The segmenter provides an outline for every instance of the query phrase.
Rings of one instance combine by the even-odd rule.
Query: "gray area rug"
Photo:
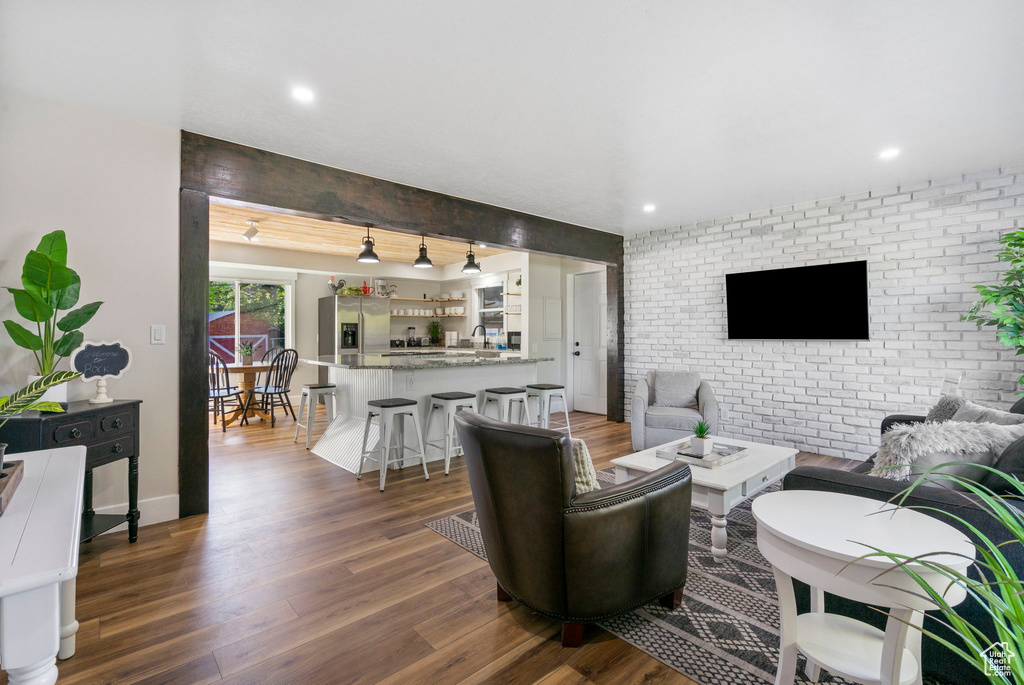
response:
[[[756,526],[748,501],[733,510],[728,517],[728,559],[722,564],[715,563],[711,554],[710,518],[706,512],[694,508],[691,515],[688,577],[682,605],[673,611],[654,603],[600,624],[603,628],[692,679],[704,685],[774,683],[778,652],[778,607],[773,575],[770,566],[756,548]],[[471,510],[427,523],[428,527],[481,558],[487,559],[475,511]],[[611,468],[597,473],[602,485],[615,482]],[[845,684],[851,682],[823,672],[819,682]],[[800,656],[797,682],[808,682],[803,678],[804,659]],[[780,489],[777,484],[767,491]]]

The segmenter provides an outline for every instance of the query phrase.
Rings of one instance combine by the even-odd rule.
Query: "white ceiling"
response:
[[[173,2],[6,0],[0,4],[0,85],[489,203],[622,234],[1024,161],[1024,53],[1020,42],[1024,5],[1020,0],[822,2],[531,0],[499,3],[464,0],[387,2],[177,0]],[[312,105],[299,104],[289,93],[299,83],[317,93]],[[891,146],[903,149],[895,161],[879,162],[876,153]],[[645,202],[658,205],[651,215],[640,211]]]

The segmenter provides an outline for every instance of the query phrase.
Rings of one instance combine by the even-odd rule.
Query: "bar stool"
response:
[[[445,475],[449,474],[450,461],[453,451],[457,450],[461,455],[462,447],[455,430],[454,417],[459,410],[465,408],[477,412],[476,396],[472,393],[456,391],[432,394],[427,418],[426,437],[425,444],[443,450],[445,461]],[[443,436],[433,441],[429,438],[434,411],[438,409],[441,413]]]
[[[295,437],[293,442],[297,442],[300,428],[305,427],[306,431],[305,447],[308,451],[311,446],[311,437],[313,426],[315,422],[316,408],[321,397],[323,397],[326,411],[326,422],[329,423],[334,419],[336,402],[336,386],[332,384],[323,384],[317,385],[303,384],[299,405],[298,416],[303,417],[305,408],[308,401],[308,417],[304,417],[307,423],[302,423],[300,418],[296,424]]]
[[[485,416],[490,402],[495,402],[498,406],[498,417],[500,421],[510,422],[512,403],[516,402],[520,403],[519,423],[527,425],[534,425],[530,418],[527,402],[527,392],[525,388],[509,387],[497,387],[485,389],[484,402],[481,413]]]
[[[389,398],[369,401],[360,462],[356,475],[360,480],[365,460],[376,461],[379,466],[380,491],[384,490],[388,465],[394,463],[402,464],[406,460],[405,449],[404,421],[407,416],[411,416],[417,439],[418,453],[414,453],[412,457],[419,456],[422,462],[425,479],[429,481],[424,445],[418,415],[418,406],[415,400],[400,398]],[[374,417],[378,417],[379,429],[378,441],[372,449],[367,449],[371,422]],[[398,444],[394,447],[398,455],[393,460],[390,455],[393,439],[397,437]],[[372,453],[378,453],[376,457],[368,456]]]
[[[543,383],[539,384],[527,384],[528,397],[538,397],[538,403],[539,423],[540,427],[549,429],[558,428],[566,428],[569,437],[572,437],[563,385]],[[561,400],[565,422],[561,424],[552,424],[550,416],[551,412],[551,400],[556,397]]]

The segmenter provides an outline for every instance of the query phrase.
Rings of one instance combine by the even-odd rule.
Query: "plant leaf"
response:
[[[67,244],[64,230],[57,230],[43,236],[36,250],[45,255],[58,264],[64,266],[67,264]]]
[[[93,317],[103,302],[93,302],[77,309],[70,311],[58,321],[57,326],[58,329],[66,332],[79,329]]]
[[[47,389],[81,376],[80,372],[64,371],[57,371],[39,378],[11,395],[8,402],[0,409],[0,417],[9,417],[27,409],[38,401]]]
[[[30,321],[38,323],[48,321],[53,315],[53,308],[36,293],[21,289],[11,288],[6,289],[13,294],[16,309],[21,316]]]
[[[64,409],[60,403],[49,401],[37,401],[25,409],[30,410],[52,412],[57,413],[64,412]]]
[[[80,331],[75,330],[66,333],[59,339],[54,346],[54,351],[57,356],[62,357],[68,357],[74,349],[81,345],[84,339],[84,334]]]
[[[57,290],[52,293],[50,304],[56,309],[62,310],[66,310],[70,309],[76,305],[80,296],[81,280],[78,274],[73,270],[69,268],[71,275],[71,283],[67,287]]]
[[[13,342],[19,346],[34,351],[38,351],[43,349],[43,343],[41,338],[36,334],[32,333],[16,322],[9,320],[4,320],[4,325]]]
[[[51,291],[65,288],[71,284],[71,270],[40,252],[34,250],[27,253],[23,269],[22,279],[26,289],[49,293]]]

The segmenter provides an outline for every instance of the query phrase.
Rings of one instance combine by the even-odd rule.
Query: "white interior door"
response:
[[[575,275],[574,280],[572,364],[573,368],[573,402],[575,410],[599,414],[607,414],[607,338],[605,334],[606,322],[606,275],[603,271]]]

